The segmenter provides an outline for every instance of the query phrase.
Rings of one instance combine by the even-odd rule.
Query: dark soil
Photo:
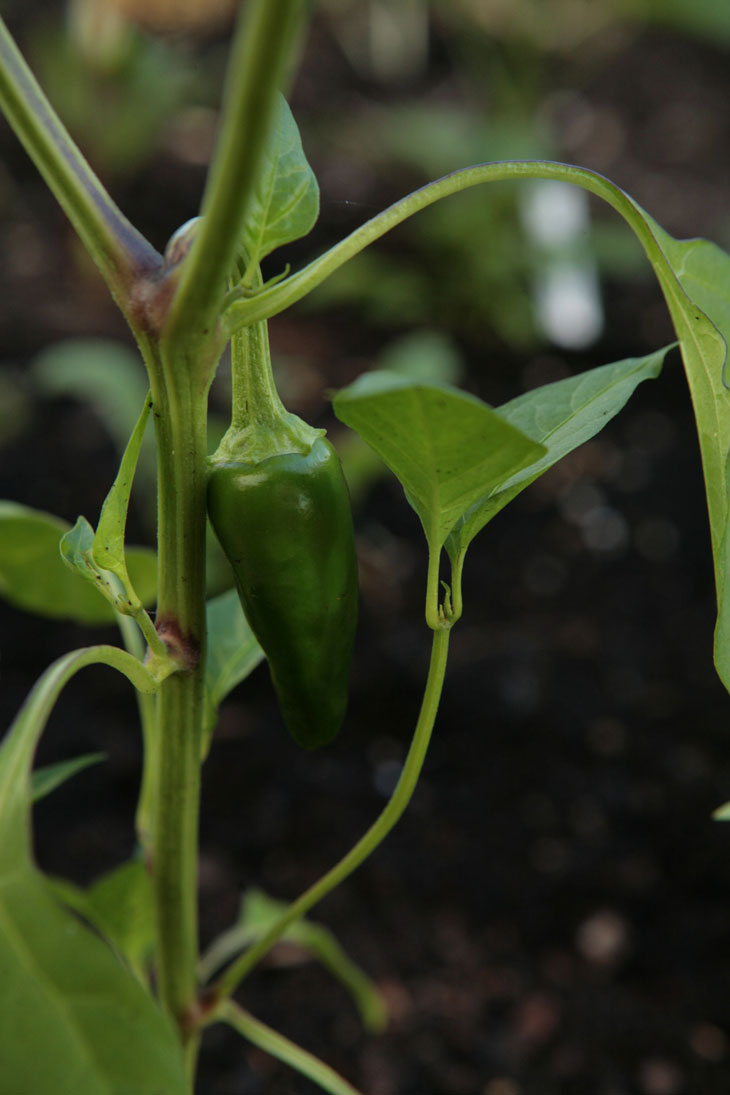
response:
[[[730,831],[710,816],[730,796],[729,701],[712,668],[714,593],[702,479],[690,404],[676,351],[660,381],[644,386],[609,428],[525,493],[483,533],[467,560],[464,618],[454,632],[449,673],[431,750],[414,801],[393,835],[316,913],[384,991],[392,1016],[385,1035],[364,1034],[349,997],[324,971],[289,950],[277,950],[240,993],[247,1008],[332,1064],[367,1095],[720,1095],[730,1090],[728,975],[730,968]],[[350,712],[341,740],[323,752],[304,756],[284,735],[264,668],[227,701],[204,775],[201,876],[202,929],[206,942],[233,921],[242,890],[254,885],[281,899],[293,898],[351,846],[381,809],[415,723],[430,648],[421,608],[426,559],[417,521],[392,481],[375,486],[356,514],[364,597]],[[646,30],[591,56],[545,55],[543,96],[554,111],[559,156],[596,167],[627,188],[677,235],[727,233],[729,75],[722,46]],[[93,519],[115,472],[115,451],[92,412],[71,400],[40,400],[31,389],[23,367],[43,345],[69,335],[128,337],[110,302],[74,249],[68,229],[5,127],[0,235],[6,256],[0,308],[5,371],[26,397],[29,422],[1,451],[0,495],[74,519],[81,512]],[[72,683],[54,715],[39,762],[101,749],[109,758],[57,791],[36,809],[36,851],[42,868],[86,882],[131,853],[140,750],[130,690],[111,673],[97,670]],[[466,385],[489,400],[507,398],[542,379],[650,351],[673,338],[658,293],[643,272],[605,279],[606,335],[587,355],[559,355],[541,346],[514,353],[489,331],[460,345],[470,364]],[[366,330],[358,310],[298,313],[272,325],[274,351],[307,361],[296,410],[327,422],[322,394],[367,366],[396,329]],[[135,178],[111,183],[122,206],[158,244],[195,209],[201,170],[172,164],[163,144]],[[1,605],[2,715],[6,725],[44,664],[90,637],[70,625],[45,624]],[[199,1095],[305,1095],[313,1086],[217,1027],[205,1039]],[[367,110],[366,94],[389,106],[399,95],[353,75],[324,22],[317,27],[297,93],[310,120],[337,94],[338,112]],[[458,84],[447,27],[433,26],[431,66],[409,94],[449,96]],[[352,213],[353,225],[420,180],[397,166],[377,170]],[[320,243],[348,228],[337,191],[324,201]],[[699,122],[691,137],[670,121],[682,103]],[[612,535],[590,536],[590,509]],[[337,183],[337,147],[322,172]],[[140,513],[131,515],[133,539],[144,535]],[[600,142],[609,115],[614,144]],[[575,123],[577,95],[589,120]]]

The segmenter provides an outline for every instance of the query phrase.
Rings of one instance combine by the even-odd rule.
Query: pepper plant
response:
[[[400,818],[416,786],[437,714],[451,631],[463,614],[461,577],[467,551],[477,534],[509,501],[619,412],[640,382],[659,375],[667,347],[537,388],[495,409],[458,389],[386,372],[367,373],[334,397],[334,413],[369,444],[399,481],[422,524],[429,560],[425,584],[425,625],[432,633],[432,651],[422,704],[400,779],[380,816],[338,863],[288,906],[255,893],[246,896],[239,921],[199,956],[196,893],[200,773],[222,700],[266,656],[285,722],[297,742],[307,749],[330,741],[342,724],[357,610],[352,520],[339,461],[323,434],[285,410],[276,391],[269,359],[267,324],[395,226],[435,202],[489,182],[551,179],[582,187],[607,202],[632,227],[661,285],[682,351],[697,420],[706,483],[719,609],[715,650],[718,673],[730,688],[730,629],[726,585],[729,419],[724,370],[730,315],[730,257],[708,241],[675,241],[619,187],[588,169],[541,161],[486,163],[459,170],[401,199],[301,269],[263,281],[259,264],[277,248],[310,232],[318,213],[318,189],[281,88],[306,17],[303,0],[249,0],[233,41],[219,133],[199,216],[179,230],[161,255],[124,216],[74,144],[0,21],[0,106],[100,270],[140,349],[150,390],[96,524],[81,516],[74,527],[15,503],[1,504],[0,589],[12,604],[37,614],[119,624],[123,645],[92,645],[67,653],[45,671],[23,705],[0,748],[0,978],[5,1003],[0,1028],[3,1089],[18,1095],[120,1093],[180,1095],[193,1089],[202,1030],[221,1021],[335,1095],[357,1095],[351,1083],[251,1015],[233,995],[276,942],[286,936],[319,953],[353,991],[371,1028],[383,1024],[382,1001],[322,928],[303,918],[374,850]],[[57,699],[76,672],[99,663],[125,674],[138,695],[145,758],[136,817],[139,854],[86,890],[43,875],[33,862],[31,804],[93,758],[33,772],[34,751]],[[148,420],[153,422],[157,448],[157,554],[125,545],[126,515],[137,459]],[[212,460],[206,458],[207,397],[219,360],[230,340],[233,377],[231,426]],[[238,588],[205,603],[206,512],[233,567]]]

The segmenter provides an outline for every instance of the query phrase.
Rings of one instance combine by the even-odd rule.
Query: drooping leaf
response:
[[[730,342],[730,255],[706,240],[675,240],[647,216],[651,229],[680,284],[672,282],[661,268],[654,266],[666,296],[679,339],[692,399],[700,444],[707,497],[718,604],[718,616],[715,637],[715,664],[726,688],[730,689],[730,584],[727,579],[730,565],[730,540],[728,536],[730,481],[728,477],[728,457],[730,453],[730,395],[727,372],[727,349]]]
[[[249,264],[254,266],[275,249],[307,234],[316,222],[319,210],[319,191],[316,179],[304,153],[298,128],[286,100],[280,95],[274,113],[269,137],[263,155],[259,177],[250,207],[250,214],[242,241]]]
[[[387,345],[376,361],[375,369],[398,373],[411,379],[432,383],[446,383],[458,386],[463,372],[463,362],[453,341],[438,331],[425,329],[400,337]],[[371,487],[387,473],[382,461],[374,451],[358,434],[351,431],[343,431],[343,436],[332,439],[339,455],[354,507]]]
[[[208,640],[208,654],[206,667],[205,700],[206,709],[205,720],[206,738],[211,733],[216,721],[218,708],[227,695],[256,668],[265,657],[247,622],[236,590],[232,589],[210,600],[206,608]]]
[[[94,588],[65,566],[59,552],[59,541],[70,529],[70,525],[59,518],[13,502],[0,501],[0,595],[17,608],[49,618],[70,620],[85,625],[107,625],[115,620],[114,610]],[[156,560],[154,552],[145,548],[132,548],[126,553],[130,577],[138,594],[145,605],[153,605],[156,595]]]
[[[34,770],[32,774],[32,795],[34,803],[46,796],[73,776],[87,768],[105,759],[105,753],[87,754],[63,761]]]
[[[332,932],[323,925],[306,919],[301,919],[288,927],[281,938],[300,947],[325,967],[349,992],[366,1028],[375,1032],[383,1031],[387,1022],[387,1007],[381,993],[368,975],[348,957]],[[249,889],[243,898],[236,923],[213,944],[201,963],[203,975],[207,978],[218,968],[240,951],[263,936],[281,918],[288,906],[257,889]]]
[[[364,374],[335,397],[334,408],[338,418],[361,435],[402,483],[409,501],[420,518],[431,550],[439,550],[458,519],[484,494],[545,454],[545,447],[522,433],[486,404],[472,396],[444,385],[427,384],[386,372]]]
[[[474,503],[452,530],[445,545],[453,561],[463,552],[477,533],[511,500],[564,456],[595,435],[622,409],[639,383],[659,375],[668,347],[642,358],[630,359],[599,367],[569,378],[531,390],[496,409],[511,424],[546,447],[545,455],[522,469]]]
[[[31,767],[36,744],[60,690],[76,669],[102,659],[118,665],[145,691],[155,686],[139,662],[115,648],[99,647],[74,652],[55,663],[38,682],[0,747],[0,981],[3,987],[3,1020],[0,1024],[0,1055],[3,1089],[16,1095],[32,1095],[51,1091],[58,1095],[183,1095],[187,1091],[182,1053],[177,1037],[152,998],[119,962],[105,943],[55,900],[31,858],[30,815],[32,794]]]

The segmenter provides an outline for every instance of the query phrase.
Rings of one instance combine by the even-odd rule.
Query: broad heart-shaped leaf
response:
[[[59,551],[59,542],[72,526],[59,518],[13,502],[0,501],[0,596],[19,609],[53,619],[67,619],[83,625],[107,625],[115,621],[114,610],[93,586],[65,566]],[[145,548],[130,548],[126,555],[131,580],[144,605],[153,605],[156,595],[156,558],[154,552]]]
[[[307,234],[315,224],[319,211],[319,191],[317,181],[304,153],[298,128],[286,100],[280,95],[274,113],[269,137],[263,155],[259,177],[250,206],[250,215],[244,230],[242,242],[248,263],[253,267],[275,249]]]
[[[205,686],[204,747],[206,753],[217,718],[218,708],[227,695],[254,670],[264,658],[264,654],[249,626],[241,607],[239,596],[234,588],[208,601],[206,608],[208,643]]]
[[[730,256],[714,244],[700,239],[677,241],[647,217],[653,234],[684,292],[655,264],[656,271],[665,293],[679,339],[694,408],[702,458],[708,505],[718,605],[718,616],[715,637],[715,664],[723,683],[730,690],[730,584],[727,571],[730,565],[728,457],[730,453],[730,392],[727,386],[727,347],[730,342]]]
[[[545,454],[546,448],[510,424],[494,410],[475,397],[445,385],[428,384],[383,371],[363,375],[334,398],[334,409],[338,418],[361,435],[402,483],[409,501],[421,520],[431,552],[440,550],[455,523],[482,496]]]
[[[477,533],[511,500],[564,456],[599,432],[609,420],[621,410],[639,383],[659,375],[668,347],[645,357],[630,359],[599,367],[566,379],[531,390],[497,408],[499,414],[514,426],[546,447],[546,454],[533,463],[523,468],[477,501],[457,523],[447,539],[446,548],[453,562],[464,551]]]
[[[31,767],[35,747],[59,690],[75,666],[89,663],[88,649],[64,657],[41,678],[0,747],[0,980],[3,1002],[0,1026],[0,1069],[2,1090],[15,1095],[80,1095],[186,1095],[183,1055],[173,1030],[150,995],[120,963],[105,943],[55,900],[32,861],[30,847]]]

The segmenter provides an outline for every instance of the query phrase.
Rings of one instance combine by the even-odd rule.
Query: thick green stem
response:
[[[231,340],[232,372],[232,410],[231,427],[240,431],[255,425],[270,431],[286,414],[276,387],[271,367],[267,323],[263,320],[236,333]]]
[[[267,326],[264,320],[235,333],[231,341],[232,387],[232,416],[231,425],[213,458],[216,463],[224,464],[241,460],[250,464],[255,464],[277,453],[307,452],[324,431],[310,426],[283,406],[276,388],[271,366]]]
[[[167,333],[171,345],[183,346],[205,335],[218,318],[228,276],[233,268],[242,233],[250,208],[280,84],[306,9],[304,0],[253,0],[245,6],[245,17],[240,22],[230,56],[220,135],[209,173],[201,211],[203,216],[200,231],[184,264],[168,320]]]
[[[161,260],[157,252],[121,213],[87,163],[48,101],[17,48],[4,23],[0,17],[0,107],[93,258],[122,309],[126,310],[130,285],[135,277],[157,268]]]
[[[159,560],[158,632],[185,668],[163,681],[157,697],[157,717],[151,775],[155,785],[150,795],[153,802],[153,871],[158,933],[158,992],[164,1009],[186,1030],[186,1018],[195,997],[195,974],[198,952],[197,911],[197,848],[205,629],[205,557],[206,397],[189,380],[200,372],[191,361],[158,359],[152,363],[154,411],[158,452],[158,538]]]
[[[145,855],[151,854],[152,806],[150,797],[155,782],[152,778],[152,763],[154,755],[154,743],[156,702],[154,696],[137,692],[137,701],[142,732],[144,764],[135,821],[137,837]],[[138,626],[131,617],[118,614],[117,621],[126,649],[142,663],[145,656],[145,644]]]
[[[384,839],[402,815],[412,796],[425,758],[440,700],[446,665],[450,631],[442,628],[434,632],[429,672],[421,708],[414,736],[397,786],[384,810],[358,843],[329,871],[291,904],[282,916],[264,935],[233,963],[210,988],[209,999],[217,1001],[229,996],[278,940],[292,923],[302,917],[317,903],[354,871]]]

